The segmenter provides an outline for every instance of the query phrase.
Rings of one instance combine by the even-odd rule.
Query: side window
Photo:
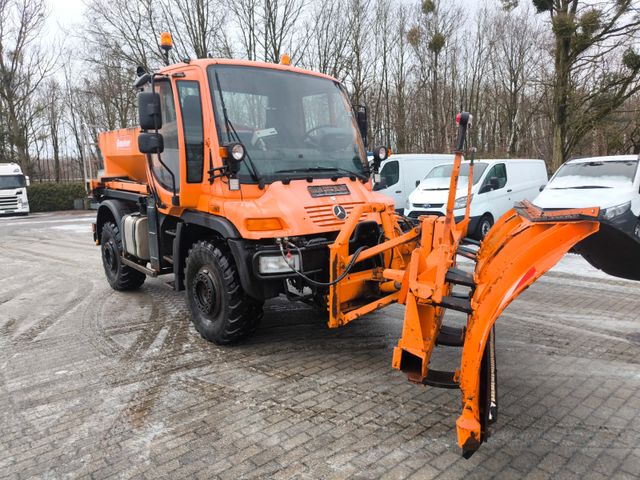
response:
[[[176,190],[179,190],[180,174],[177,124],[176,115],[176,111],[171,84],[167,81],[156,82],[155,87],[160,96],[161,101],[162,119],[163,125],[159,132],[163,135],[164,145],[164,151],[161,155],[161,160],[175,176]],[[171,175],[161,163],[157,155],[152,155],[151,159],[152,169],[155,176],[161,185],[168,190],[172,190],[172,179]]]
[[[198,81],[176,81],[182,118],[186,158],[186,181],[189,183],[199,183],[202,181],[204,160],[204,133],[201,100],[199,85]]]
[[[506,167],[505,164],[496,164],[491,168],[486,177],[482,186],[481,191],[490,191],[486,188],[493,182],[494,184],[492,190],[502,189],[506,185],[507,179]]]
[[[396,184],[399,180],[399,163],[396,159],[396,161],[390,161],[385,164],[380,172],[381,179],[381,183],[383,186],[383,188],[386,188]]]

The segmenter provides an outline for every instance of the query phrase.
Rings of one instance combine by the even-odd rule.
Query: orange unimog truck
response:
[[[99,203],[93,238],[101,248],[104,267],[109,284],[118,291],[140,288],[147,276],[172,275],[174,290],[185,290],[193,324],[204,338],[222,345],[240,340],[255,329],[265,300],[285,293],[290,299],[326,305],[329,277],[329,248],[355,206],[365,203],[393,203],[372,190],[371,175],[362,136],[366,136],[366,108],[353,108],[344,87],[335,78],[290,66],[286,58],[280,64],[218,59],[197,60],[168,66],[155,73],[140,73],[136,82],[140,127],[101,133],[98,143],[104,158],[104,175],[91,183],[93,196]],[[351,239],[351,250],[377,244],[382,232],[374,214],[365,215]],[[376,148],[374,166],[387,156],[387,148]],[[362,270],[375,266],[376,259],[359,266]]]
[[[497,377],[494,324],[508,304],[563,257],[567,251],[598,231],[602,220],[598,207],[545,211],[529,203],[520,203],[498,220],[481,243],[467,237],[471,206],[457,222],[454,210],[467,129],[471,124],[471,114],[461,112],[445,216],[425,215],[409,226],[395,211],[391,200],[372,191],[371,178],[388,152],[385,147],[375,148],[372,172],[365,152],[366,108],[353,109],[343,86],[331,77],[281,64],[209,59],[171,65],[155,73],[141,73],[136,82],[140,128],[102,133],[98,139],[105,163],[104,176],[92,181],[93,196],[100,202],[94,232],[109,283],[116,291],[139,288],[147,276],[173,274],[173,288],[185,291],[193,323],[205,339],[224,345],[241,339],[255,330],[265,300],[285,293],[290,299],[319,304],[328,314],[328,327],[339,327],[393,303],[405,305],[402,333],[393,354],[392,366],[406,373],[412,383],[461,390],[462,412],[456,423],[458,443],[467,459],[490,437],[490,427],[497,419]],[[431,358],[435,348],[461,348],[459,363],[446,372],[432,368]],[[467,315],[465,325],[450,325],[445,315],[451,309]],[[474,150],[466,178],[467,199],[472,195]],[[459,256],[466,257],[472,265],[458,265]]]

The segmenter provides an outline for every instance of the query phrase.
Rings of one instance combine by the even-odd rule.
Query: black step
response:
[[[463,244],[479,246],[480,246],[481,242],[477,240],[473,239],[469,237],[466,237],[461,240],[462,245]]]
[[[471,287],[476,287],[473,279],[473,275],[462,270],[452,267],[447,272],[445,278],[446,281],[453,284],[466,286]]]
[[[463,246],[459,246],[456,253],[459,255],[463,256],[472,260],[476,260],[477,258],[477,251],[474,249]]]
[[[449,296],[456,298],[463,299],[467,299],[471,297],[469,293],[454,292],[450,292]]]
[[[444,296],[440,302],[439,306],[450,309],[470,314],[473,312],[470,299],[466,298],[461,298],[449,296]]]
[[[459,383],[454,381],[455,372],[443,371],[428,369],[426,378],[422,382],[423,384],[428,385],[439,388],[455,389],[459,388]]]
[[[436,341],[436,345],[450,346],[461,347],[464,343],[465,328],[454,327],[442,325],[438,334]]]

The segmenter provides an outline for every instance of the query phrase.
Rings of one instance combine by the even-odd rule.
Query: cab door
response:
[[[204,80],[198,70],[193,69],[182,72],[184,76],[174,77],[175,92],[178,124],[178,133],[180,152],[180,169],[181,185],[180,206],[184,208],[196,208],[200,202],[204,201],[202,208],[206,209],[207,198],[203,194],[203,183],[208,187],[207,172],[207,160],[211,154],[210,149],[210,139],[204,133],[212,130],[206,127],[211,120],[206,113],[208,109],[204,108],[205,95]]]
[[[390,159],[385,162],[380,171],[380,182],[374,186],[374,190],[378,191],[383,194],[393,199],[396,209],[400,209],[404,208],[403,185],[401,181],[400,168],[399,161]]]
[[[507,172],[505,163],[497,163],[488,171],[479,190],[478,198],[472,201],[482,207],[484,211],[479,214],[491,213],[495,221],[513,206],[510,196],[510,190],[507,186]]]

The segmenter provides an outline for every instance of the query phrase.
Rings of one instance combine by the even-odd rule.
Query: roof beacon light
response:
[[[160,47],[166,52],[167,52],[172,49],[173,45],[173,43],[172,36],[170,32],[162,32],[160,36]]]
[[[285,53],[286,54],[282,54],[280,58],[280,64],[288,66],[292,65],[291,64],[291,59],[289,55]]]

